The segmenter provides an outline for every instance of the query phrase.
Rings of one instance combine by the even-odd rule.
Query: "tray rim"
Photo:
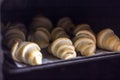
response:
[[[106,54],[93,56],[80,58],[76,58],[67,60],[63,60],[51,63],[44,64],[35,66],[25,67],[19,68],[17,67],[11,68],[10,69],[11,65],[7,66],[7,70],[5,66],[5,69],[3,66],[3,72],[10,74],[21,74],[26,72],[30,72],[36,70],[40,70],[51,69],[52,68],[65,66],[75,64],[79,64],[93,61],[97,61],[109,59],[113,58],[120,57],[120,53],[116,52],[114,53]],[[4,65],[6,64],[9,65],[7,63],[4,63]]]

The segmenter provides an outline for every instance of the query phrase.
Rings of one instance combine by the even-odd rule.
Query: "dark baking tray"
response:
[[[106,0],[3,0],[1,13],[2,13],[1,17],[3,22],[6,23],[9,21],[14,22],[16,21],[20,21],[28,25],[32,17],[37,13],[41,13],[48,17],[52,20],[54,25],[58,20],[58,19],[65,16],[69,16],[73,20],[75,24],[82,23],[87,23],[91,25],[93,30],[97,33],[102,29],[108,27],[114,30],[117,35],[120,36],[120,32],[119,34],[120,28],[120,4],[119,6],[120,1]],[[92,80],[90,79],[97,80],[120,80],[120,69],[119,71],[120,63],[119,65],[120,59],[120,53],[114,52],[115,53],[104,54],[88,57],[77,58],[69,60],[64,60],[66,61],[61,60],[56,62],[44,64],[39,66],[30,66],[22,68],[17,68],[14,62],[8,54],[11,54],[9,53],[5,53],[4,51],[4,61],[3,68],[4,78],[7,80],[19,80],[23,79],[32,80],[37,80],[39,79],[44,80],[53,79],[51,80],[66,79],[71,79]]]

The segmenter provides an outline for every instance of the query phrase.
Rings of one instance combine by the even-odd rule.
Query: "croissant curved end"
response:
[[[66,55],[64,59],[65,60],[71,59],[76,57],[76,55],[70,54],[66,54]]]
[[[16,51],[18,48],[19,42],[16,42],[12,48],[11,51],[12,58],[16,61],[21,62],[15,57]]]

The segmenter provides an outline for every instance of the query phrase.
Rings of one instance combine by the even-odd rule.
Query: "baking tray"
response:
[[[56,80],[61,79],[80,79],[85,80],[92,79],[94,80],[99,79],[97,80],[106,79],[111,79],[109,80],[117,79],[115,80],[119,79],[119,69],[120,65],[117,63],[120,61],[119,59],[120,53],[110,53],[106,54],[103,54],[90,57],[84,57],[80,58],[80,57],[74,59],[66,60],[67,61],[60,60],[58,61],[45,63],[39,66],[34,66],[20,67],[18,68],[17,66],[11,58],[6,54],[4,64],[3,71],[4,69],[4,75],[7,80],[15,80],[28,79],[26,80],[43,79],[45,80],[52,79]]]
[[[120,13],[119,8],[120,10],[120,4],[119,6],[120,1],[97,0],[11,0],[13,1],[7,0],[3,0],[2,7],[1,16],[4,23],[11,21],[11,22],[20,21],[22,22],[28,26],[30,20],[33,16],[34,15],[38,13],[41,13],[50,18],[53,22],[54,25],[57,22],[59,18],[66,16],[68,16],[73,20],[75,24],[82,23],[87,23],[91,25],[96,34],[102,29],[108,27],[114,30],[117,35],[120,36],[120,32],[119,34],[120,28]],[[108,80],[106,79],[113,80],[119,80],[120,78],[119,76],[120,72],[119,68],[120,66],[119,62],[120,60],[120,53],[116,52],[108,52],[104,51],[99,55],[97,55],[89,57],[80,57],[80,56],[76,58],[68,60],[53,60],[52,62],[48,62],[38,66],[29,66],[21,67],[17,64],[13,61],[9,55],[10,53],[5,50],[4,51],[4,61],[3,68],[4,78],[7,80],[19,80],[23,79],[32,80],[39,79],[46,80],[51,79],[55,80],[62,79],[71,79],[92,80],[90,79],[97,80]]]

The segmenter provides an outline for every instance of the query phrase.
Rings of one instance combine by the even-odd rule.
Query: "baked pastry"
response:
[[[25,25],[21,23],[17,23],[13,24],[10,24],[10,25],[6,27],[5,32],[3,34],[3,43],[7,48],[11,49],[11,47],[16,43],[14,42],[19,42],[27,40],[26,39],[26,32]],[[6,44],[6,42],[7,42],[7,43]]]
[[[92,32],[93,32],[91,28],[90,29],[90,25],[86,24],[79,24],[79,26],[78,24],[74,30],[73,34],[77,34],[79,32],[77,31],[84,30],[88,30]]]
[[[119,46],[120,42],[119,37],[115,34],[113,30],[109,28],[105,28],[107,29],[104,29],[98,33],[97,38],[97,46],[100,48],[113,51],[120,51],[120,47],[119,49],[120,44]]]
[[[32,31],[37,29],[38,28],[43,27],[47,29],[49,32],[51,30],[53,26],[51,21],[46,17],[38,15],[34,17],[32,22],[31,25],[30,30]]]
[[[50,49],[50,52],[55,56],[61,59],[65,60],[69,59],[77,57],[76,56],[75,48],[74,47],[71,40],[68,38],[64,38],[66,37],[62,38],[58,38],[52,42],[52,43],[49,49]]]
[[[80,37],[84,37],[92,39],[96,44],[96,39],[95,35],[91,32],[87,30],[82,30],[78,32],[78,34],[77,32],[75,36]]]
[[[31,41],[37,43],[40,47],[41,48],[47,48],[48,47],[51,36],[50,35],[50,31],[52,28],[52,22],[47,18],[43,16],[39,16],[39,15],[35,17],[34,16],[30,29],[30,34],[28,36],[28,41]]]
[[[93,40],[88,38],[80,38],[76,40],[74,44],[75,47],[77,51],[78,51],[82,54],[80,55],[86,56],[90,56],[95,54],[96,46]]]
[[[95,35],[91,32],[90,26],[86,24],[81,24],[83,25],[78,25],[74,31],[75,38],[74,36],[73,41],[73,42],[76,50],[82,54],[80,55],[86,56],[90,56],[95,54],[96,46],[96,39]]]
[[[42,64],[42,55],[40,51],[41,50],[39,46],[35,43],[29,42],[16,42],[12,48],[11,50],[11,54],[13,59],[14,60],[18,62],[22,62],[30,65],[38,65]]]
[[[51,39],[52,41],[56,39],[61,37],[65,37],[69,38],[69,37],[65,31],[62,27],[57,27],[53,29],[51,33]]]
[[[64,17],[62,18],[58,21],[57,26],[64,28],[67,33],[71,34],[73,30],[75,27],[75,26],[72,21],[69,17]]]
[[[41,28],[37,28],[37,29],[34,33],[30,34],[29,33],[28,39],[29,41],[37,43],[40,47],[41,48],[47,48],[49,44],[50,38],[51,38],[50,35],[51,37],[50,33],[46,28],[40,27]]]

